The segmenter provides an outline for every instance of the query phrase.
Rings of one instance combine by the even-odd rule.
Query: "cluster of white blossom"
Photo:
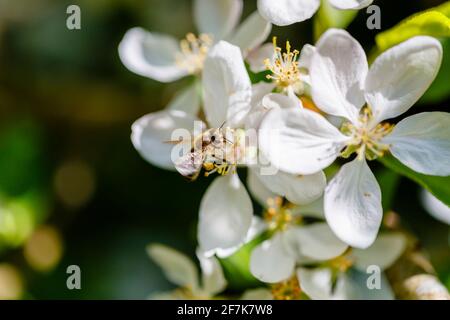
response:
[[[145,115],[132,125],[132,142],[143,157],[156,166],[178,172],[194,180],[202,170],[207,176],[216,173],[200,204],[198,230],[198,252],[203,278],[200,285],[195,266],[185,257],[171,249],[156,245],[149,248],[150,255],[162,266],[170,280],[183,287],[169,297],[211,298],[225,289],[226,282],[217,259],[230,256],[251,240],[263,236],[264,240],[252,251],[249,268],[254,277],[271,285],[272,291],[260,290],[247,292],[244,296],[254,298],[307,296],[312,299],[393,298],[393,292],[383,274],[381,289],[368,290],[365,275],[368,267],[374,265],[383,270],[392,265],[406,248],[406,238],[399,232],[379,232],[382,222],[381,190],[367,162],[390,153],[402,163],[418,173],[442,176],[450,175],[450,115],[443,112],[424,112],[407,117],[396,124],[385,122],[406,113],[424,93],[433,81],[441,65],[442,49],[440,42],[429,36],[414,37],[382,53],[370,66],[363,48],[347,31],[335,29],[327,30],[314,46],[306,44],[300,51],[292,48],[290,42],[279,48],[275,37],[271,43],[264,44],[271,31],[271,23],[282,26],[309,19],[318,9],[321,0],[258,0],[258,11],[252,14],[238,27],[243,5],[243,0],[194,0],[194,12],[199,34],[189,33],[181,43],[168,36],[135,28],[127,32],[119,47],[120,57],[127,68],[136,73],[163,82],[171,82],[188,75],[195,75],[193,83],[178,94],[165,110]],[[372,0],[327,0],[338,9],[360,9],[369,5]],[[342,165],[328,182],[324,170],[336,163],[336,158],[354,159]],[[254,72],[267,70],[266,80],[252,84],[246,65]],[[264,207],[263,220],[255,214],[250,194]],[[247,167],[247,189],[238,176],[236,167]],[[254,132],[256,140],[248,144],[249,132]],[[426,194],[425,203],[437,203]],[[179,130],[189,133],[187,139]]]

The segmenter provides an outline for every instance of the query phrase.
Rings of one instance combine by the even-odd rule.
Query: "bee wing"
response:
[[[201,170],[203,164],[204,156],[203,152],[194,152],[181,156],[175,163],[175,167],[178,172],[183,176],[191,180],[195,180],[198,176]]]

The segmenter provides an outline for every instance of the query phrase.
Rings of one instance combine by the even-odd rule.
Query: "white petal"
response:
[[[319,0],[258,0],[257,4],[260,14],[267,20],[278,26],[284,26],[303,21],[312,17],[319,7],[321,1]]]
[[[366,7],[370,5],[373,1],[374,0],[328,0],[333,6],[339,9],[344,10],[358,10]]]
[[[295,264],[295,260],[285,249],[281,234],[279,233],[274,235],[271,239],[265,241],[256,247],[252,252],[250,259],[250,270],[253,275],[262,282],[271,283],[276,283],[287,279],[293,275]]]
[[[316,52],[313,57],[310,69],[310,75],[312,87],[312,96],[315,103],[322,111],[332,115],[345,117],[353,122],[357,120],[360,108],[365,104],[364,94],[362,90],[364,81],[368,71],[368,65],[366,56],[364,51],[360,44],[347,32],[343,30],[330,29],[320,38],[316,46]]]
[[[292,214],[296,215],[300,215],[305,217],[309,217],[318,219],[325,220],[325,217],[323,205],[323,197],[321,197],[315,201],[305,205],[297,206],[291,209]]]
[[[203,251],[208,251],[218,249],[228,249],[239,245],[244,242],[252,221],[253,210],[251,200],[247,192],[236,174],[216,178],[207,190],[201,201],[199,215],[198,238],[200,246]]]
[[[351,252],[355,262],[354,266],[359,270],[365,273],[368,266],[374,265],[378,266],[382,270],[389,268],[402,254],[406,248],[406,239],[404,235],[400,233],[388,233],[379,235],[373,244],[368,248],[364,250],[359,249],[355,249]]]
[[[273,300],[273,296],[270,290],[263,288],[256,288],[258,289],[254,289],[246,290],[242,296],[241,296],[240,300]]]
[[[258,73],[267,70],[265,63],[265,60],[268,59],[273,60],[274,56],[275,56],[273,44],[271,43],[267,43],[253,50],[246,56],[246,60],[249,64],[250,70],[255,73]],[[265,83],[264,81],[259,83]]]
[[[200,262],[200,266],[202,271],[202,287],[203,291],[207,293],[211,296],[213,296],[219,293],[225,289],[227,285],[227,282],[224,276],[222,268],[218,260],[214,257],[207,257],[199,250],[197,250],[197,256]]]
[[[303,108],[303,106],[301,100],[295,96],[288,95],[276,93],[270,93],[263,97],[262,104],[267,110],[274,109],[282,109],[299,108]]]
[[[205,256],[212,256],[215,254],[218,258],[223,259],[227,258],[231,256],[238,251],[244,245],[252,241],[260,235],[267,230],[267,225],[261,218],[257,216],[253,216],[252,220],[251,225],[243,242],[236,246],[226,249],[218,249],[210,251],[205,253]]]
[[[169,247],[159,244],[152,244],[147,247],[147,252],[153,261],[161,267],[165,274],[168,280],[177,285],[195,290],[197,290],[199,285],[197,270],[193,262],[185,255]]]
[[[141,156],[152,164],[158,167],[169,170],[175,170],[174,165],[171,159],[171,155],[174,144],[166,143],[172,139],[172,133],[177,129],[187,129],[190,133],[194,128],[194,122],[198,120],[193,116],[182,111],[174,110],[165,110],[148,114],[140,118],[133,123],[132,128],[131,140],[134,146]]]
[[[331,228],[340,239],[353,247],[362,248],[367,248],[375,241],[382,218],[381,195],[380,187],[365,160],[360,160],[356,159],[351,162],[344,165],[329,184],[325,192],[324,201],[325,214],[327,221]]]
[[[368,277],[372,274],[364,272],[359,272],[353,269],[341,276],[345,282],[344,290],[341,291],[344,298],[348,300],[394,300],[394,294],[387,278],[384,273],[380,273],[380,288],[375,288],[369,289],[367,283]]]
[[[285,236],[291,247],[299,258],[299,261],[303,257],[317,261],[323,261],[331,259],[341,255],[347,250],[348,245],[339,240],[326,223],[316,223],[314,224],[292,228],[287,231],[286,232]]]
[[[180,79],[188,74],[187,70],[180,68],[176,63],[175,57],[179,50],[179,44],[177,40],[169,36],[156,33],[151,33],[139,28],[133,28],[126,32],[119,46],[119,53],[122,63],[131,71],[137,74],[154,79],[161,82],[171,82]]]
[[[195,82],[183,90],[177,95],[175,97],[169,104],[166,108],[173,110],[180,110],[192,115],[196,115],[199,111],[200,106],[201,102],[201,90],[200,83],[193,81]]]
[[[267,113],[262,122],[260,127],[259,138],[259,143],[260,149],[264,156],[276,167],[283,171],[294,174],[313,174],[318,172],[330,165],[336,158],[344,146],[348,138],[341,133],[319,114],[309,110],[295,108],[297,109],[273,109]]]
[[[275,198],[276,194],[266,187],[266,185],[262,182],[258,173],[259,168],[249,168],[247,176],[247,185],[249,190],[251,194],[263,207],[267,206],[267,200]]]
[[[197,27],[200,33],[210,34],[214,36],[215,42],[223,39],[235,28],[239,21],[242,13],[243,5],[243,0],[194,0],[194,15],[197,25]]]
[[[446,176],[450,175],[450,114],[445,112],[424,112],[406,118],[398,123],[390,135],[385,138],[383,142],[390,144],[390,150],[393,155],[405,165],[418,172],[424,174],[442,176]]]
[[[242,51],[244,56],[246,56],[252,50],[258,47],[266,40],[269,35],[271,31],[271,24],[261,17],[258,12],[254,12],[243,22],[232,36],[231,35],[230,41],[231,43],[240,47]]]
[[[251,108],[251,100],[252,92],[251,83],[243,61],[241,52],[239,48],[224,41],[221,41],[211,49],[210,53],[205,61],[203,73],[204,101],[204,108],[207,120],[211,127],[219,127],[225,123],[230,127],[235,127],[240,125]]]
[[[263,98],[267,95],[271,93],[275,87],[274,83],[260,82],[258,83],[253,85],[252,88],[252,107],[254,108],[259,106],[257,105],[262,105]]]
[[[440,221],[450,225],[450,207],[449,207],[430,193],[430,192],[424,189],[423,188],[421,197],[424,208],[435,218]]]
[[[343,287],[344,283],[343,282],[344,277],[338,277],[336,287],[333,293],[333,277],[332,270],[328,268],[320,268],[312,269],[300,268],[297,272],[297,277],[298,277],[301,289],[313,300],[325,300],[344,299],[345,295],[341,293],[345,291]]]
[[[321,197],[326,186],[326,179],[325,174],[321,171],[315,174],[309,175],[295,175],[283,172],[284,171],[279,171],[273,175],[259,175],[260,180],[264,183],[267,188],[280,196],[284,197],[291,202],[295,204],[307,204],[312,202]]]
[[[316,47],[315,47],[311,45],[308,44],[304,45],[301,51],[298,63],[299,68],[301,68],[309,70],[310,67],[312,62],[313,57],[316,52]]]
[[[386,119],[397,117],[407,111],[424,93],[436,77],[440,67],[442,59],[442,47],[439,41],[431,37],[425,36],[418,36],[410,39],[386,51],[378,57],[371,66],[365,85],[366,99],[374,114],[374,124],[382,121]]]

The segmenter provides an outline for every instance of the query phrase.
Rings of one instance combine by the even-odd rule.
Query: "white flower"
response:
[[[340,155],[347,157],[356,151],[356,159],[344,165],[325,190],[325,215],[330,226],[339,238],[354,247],[367,248],[375,240],[382,218],[381,195],[380,188],[366,161],[374,159],[389,151],[404,164],[416,171],[424,174],[446,176],[450,174],[450,114],[441,112],[420,113],[402,120],[394,127],[388,124],[379,124],[384,120],[396,117],[407,111],[422,95],[435,78],[441,63],[443,49],[437,40],[424,36],[415,37],[388,50],[378,57],[369,70],[365,54],[360,44],[345,31],[332,29],[325,33],[318,43],[310,68],[313,100],[320,109],[329,114],[345,118],[346,122],[340,131],[319,114],[305,109],[275,109],[270,111],[262,122],[259,137],[259,149],[276,167],[293,174],[310,174],[326,168]]]
[[[193,6],[194,16],[200,36],[196,36],[190,32],[185,39],[179,42],[170,36],[154,32],[148,32],[140,28],[130,29],[125,35],[119,47],[119,54],[124,65],[133,72],[162,82],[172,82],[190,74],[198,74],[202,71],[205,58],[212,45],[222,40],[226,40],[240,47],[245,55],[258,46],[266,39],[272,27],[256,12],[243,22],[241,26],[237,28],[242,12],[243,0],[194,0]]]
[[[309,263],[312,261],[325,261],[341,255],[346,251],[348,246],[336,237],[326,223],[316,223],[309,225],[299,225],[298,222],[304,217],[322,218],[321,201],[304,206],[291,208],[282,205],[281,198],[276,198],[269,202],[269,207],[266,213],[266,220],[269,228],[273,233],[272,237],[259,245],[253,250],[250,260],[250,270],[255,277],[264,282],[271,283],[277,283],[285,281],[292,277],[294,273],[296,265],[300,264]]]
[[[240,49],[226,42],[222,41],[212,48],[205,62],[203,73],[204,103],[205,115],[209,125],[213,128],[218,128],[225,123],[227,127],[235,129],[243,128],[250,115],[252,92],[250,80],[246,71]],[[242,245],[245,241],[252,221],[253,209],[250,197],[237,175],[226,169],[222,174],[230,172],[230,174],[218,177],[209,187],[200,204],[198,235],[199,245],[202,250],[211,254],[231,250]],[[137,121],[133,125],[132,141],[137,150],[150,162],[163,168],[172,169],[174,165],[171,159],[172,145],[164,142],[172,139],[171,135],[176,128],[192,128],[195,120],[200,121],[192,116],[182,111],[168,110],[145,116]],[[299,204],[312,201],[320,197],[326,184],[325,177],[322,172],[309,176],[290,175],[281,172],[273,176],[261,177],[265,184],[270,185],[274,192],[287,197],[292,201]]]
[[[406,239],[401,233],[387,233],[379,236],[372,246],[365,250],[357,249],[352,249],[345,254],[316,268],[299,268],[297,271],[297,276],[299,280],[301,289],[312,299],[322,300],[339,299],[380,299],[385,300],[394,298],[390,285],[383,273],[380,274],[381,287],[369,289],[367,281],[371,274],[368,266],[374,266],[378,267],[380,271],[386,270],[399,258],[406,248]]]
[[[320,5],[320,0],[258,0],[257,4],[260,14],[266,19],[272,23],[279,26],[284,26],[310,19],[316,12]],[[328,2],[337,9],[346,10],[354,10],[361,9],[370,5],[374,0],[323,0]]]
[[[315,47],[307,44],[302,48],[301,52],[295,49],[292,49],[289,41],[287,41],[285,50],[277,45],[277,38],[274,36],[272,44],[267,43],[254,50],[247,58],[251,70],[256,73],[266,70],[270,71],[266,78],[272,82],[264,87],[266,94],[274,91],[292,96],[293,97],[302,95],[308,92],[310,83],[309,72],[309,66],[313,55],[315,51]]]
[[[197,250],[197,256],[200,262],[201,272],[201,282],[198,276],[198,272],[194,263],[185,255],[169,247],[159,244],[152,244],[147,247],[147,252],[154,262],[160,266],[164,272],[168,280],[180,287],[172,292],[153,294],[150,298],[159,300],[174,299],[211,299],[225,289],[227,285],[222,269],[217,259],[213,257],[206,257],[201,251]]]
[[[444,203],[431,194],[428,190],[423,189],[421,193],[421,199],[423,207],[427,210],[427,212],[431,215],[436,219],[442,222],[450,225],[450,208]]]

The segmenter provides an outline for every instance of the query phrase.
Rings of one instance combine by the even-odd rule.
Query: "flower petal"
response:
[[[299,68],[301,68],[309,70],[310,67],[312,62],[313,57],[316,52],[316,47],[315,47],[311,45],[308,44],[304,45],[301,51],[298,63]]]
[[[207,257],[199,250],[197,250],[197,256],[200,262],[200,266],[202,271],[202,290],[211,296],[214,296],[222,291],[226,288],[227,284],[222,268],[218,260],[214,257]]]
[[[345,299],[350,300],[394,300],[394,294],[387,278],[385,274],[383,273],[380,274],[380,288],[369,288],[367,284],[367,279],[371,275],[365,272],[359,272],[356,270],[352,269],[343,276],[346,283],[344,293]]]
[[[243,0],[194,0],[194,15],[197,27],[200,33],[210,34],[213,35],[215,40],[218,41],[224,39],[235,28],[239,21],[242,13],[243,5]]]
[[[247,234],[252,222],[253,209],[251,200],[247,192],[236,174],[227,176],[219,177],[210,185],[202,199],[200,206],[198,233],[198,239],[200,247],[203,251],[209,251],[219,249],[228,249],[242,244],[245,240]]]
[[[271,283],[276,283],[287,279],[293,274],[295,265],[295,259],[285,250],[282,235],[279,233],[274,235],[271,239],[265,241],[256,247],[253,251],[250,258],[250,270],[253,275],[262,282]]]
[[[331,3],[330,4],[339,9],[344,10],[358,10],[366,7],[370,5],[373,1],[374,0],[327,0]]]
[[[345,117],[353,122],[357,120],[360,108],[365,104],[364,94],[362,90],[364,81],[368,71],[368,65],[366,56],[364,51],[360,44],[347,32],[343,30],[334,29],[330,29],[320,38],[316,46],[316,52],[313,57],[310,69],[310,75],[312,87],[312,96],[315,103],[322,111],[332,115]]]
[[[356,159],[351,162],[344,165],[329,184],[325,192],[324,201],[325,214],[327,221],[331,228],[340,239],[350,245],[357,248],[367,248],[375,241],[382,218],[381,195],[380,187],[365,160],[360,160]]]
[[[366,272],[368,266],[374,265],[378,266],[382,270],[389,268],[402,254],[406,248],[406,239],[404,235],[400,233],[388,233],[379,235],[373,244],[368,248],[364,250],[358,249],[354,249],[352,252],[355,262],[354,266],[361,271]]]
[[[284,171],[279,171],[273,175],[259,175],[259,179],[264,183],[267,188],[280,196],[284,197],[291,202],[298,205],[311,203],[321,197],[326,186],[326,177],[322,170],[317,173],[309,175],[295,175],[283,172]]]
[[[439,41],[431,37],[425,36],[416,36],[386,51],[377,58],[371,66],[365,83],[366,99],[373,112],[374,118],[374,124],[378,123],[386,119],[397,117],[407,111],[423,95],[435,78],[439,70],[442,59],[442,47]]]
[[[235,127],[241,125],[244,118],[250,110],[251,106],[252,89],[250,80],[243,61],[241,52],[239,48],[224,41],[221,41],[211,49],[210,53],[205,61],[203,73],[204,101],[204,108],[207,120],[211,127],[221,127],[225,122],[228,127]]]
[[[158,244],[152,244],[147,247],[147,252],[153,261],[161,267],[164,272],[167,279],[176,285],[194,290],[198,289],[199,285],[197,269],[192,261],[186,256],[178,251],[164,245]]]
[[[297,206],[291,209],[292,214],[295,215],[299,215],[305,217],[314,218],[322,220],[325,220],[325,217],[323,205],[323,197],[321,197],[315,201],[305,205]]]
[[[418,172],[424,174],[442,176],[446,176],[450,175],[450,114],[445,112],[424,112],[406,118],[398,123],[390,135],[388,135],[382,142],[390,144],[390,150],[393,155],[405,165]]]
[[[198,120],[194,117],[182,111],[174,110],[165,110],[148,114],[140,118],[133,123],[131,138],[133,145],[143,158],[152,164],[158,167],[169,170],[175,170],[174,164],[171,158],[173,144],[166,143],[172,139],[172,133],[177,129],[187,129],[190,133],[194,128],[194,122]]]
[[[259,288],[255,289],[252,289],[246,290],[242,296],[241,296],[240,300],[273,300],[273,296],[270,290],[265,288]]]
[[[131,28],[124,36],[119,46],[119,55],[123,64],[131,71],[137,74],[154,79],[161,82],[171,82],[179,79],[187,75],[188,71],[181,68],[177,65],[175,60],[176,54],[179,50],[179,44],[177,40],[169,36],[153,32],[151,33],[140,28]]]
[[[326,223],[316,223],[314,224],[292,228],[286,231],[285,236],[286,240],[289,244],[291,249],[295,252],[301,262],[303,257],[308,260],[323,261],[331,259],[341,255],[347,250],[348,246],[339,239],[336,236]]]
[[[171,110],[180,110],[192,115],[197,115],[199,111],[201,103],[201,90],[200,83],[196,81],[183,90],[177,95],[175,97],[169,104],[167,108]]]
[[[306,109],[273,109],[267,113],[262,122],[260,127],[259,138],[259,144],[260,150],[267,159],[276,167],[283,171],[293,174],[313,174],[318,172],[330,165],[337,157],[348,139],[326,120],[321,115]]]
[[[249,64],[250,70],[255,73],[257,73],[268,70],[267,69],[265,64],[265,60],[268,59],[273,60],[275,56],[273,44],[271,43],[267,43],[249,52],[250,53],[246,56],[246,60]],[[268,84],[265,82],[258,82],[263,83]]]
[[[244,245],[252,241],[257,237],[267,230],[267,224],[259,217],[254,215],[252,219],[251,225],[245,237],[244,241],[240,244],[236,246],[230,248],[224,249],[218,249],[210,251],[205,253],[205,256],[212,256],[215,254],[218,258],[223,259],[227,258],[231,256],[235,253]]]
[[[450,225],[450,208],[444,203],[431,194],[431,193],[423,188],[421,197],[422,201],[422,204],[427,211],[431,215],[438,220],[445,223]]]
[[[320,0],[275,0],[277,1],[269,0],[258,0],[257,4],[259,12],[265,19],[278,26],[284,26],[303,21],[311,18],[320,6]]]
[[[258,47],[266,40],[270,33],[272,28],[271,24],[264,19],[258,12],[254,12],[243,22],[232,36],[231,35],[230,42],[233,44],[241,48],[244,56],[245,56],[254,49]]]
[[[272,199],[276,197],[276,193],[273,192],[261,181],[259,173],[258,175],[259,168],[249,168],[247,176],[247,185],[249,190],[251,194],[263,207],[267,206],[267,200]]]

